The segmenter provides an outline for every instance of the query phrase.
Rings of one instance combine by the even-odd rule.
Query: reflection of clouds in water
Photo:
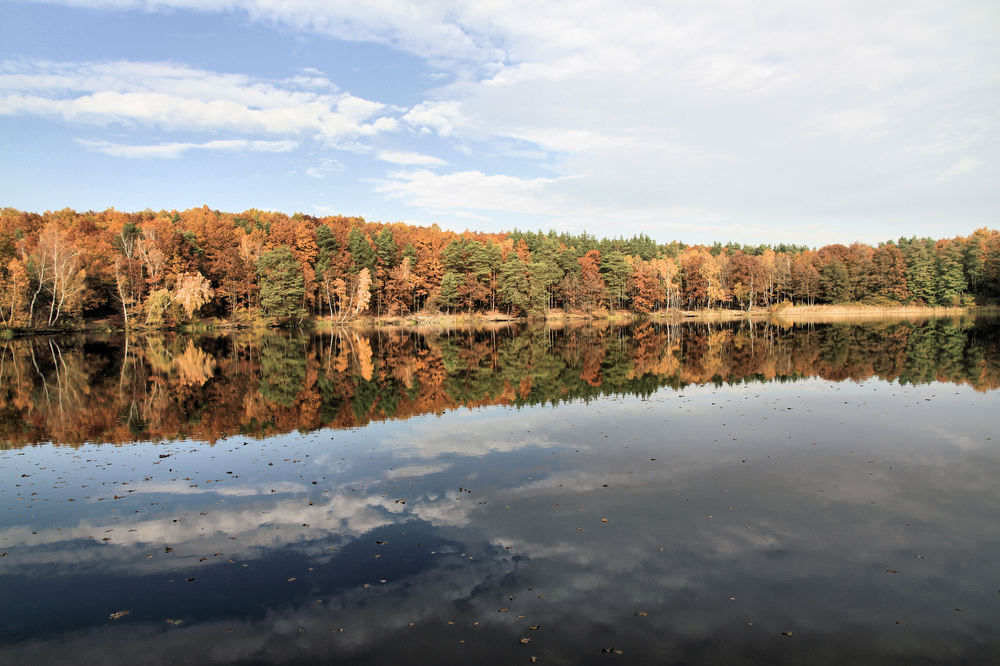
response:
[[[452,467],[452,463],[438,463],[440,464],[415,465],[391,468],[384,473],[385,478],[393,480],[403,478],[409,478],[432,475],[446,471]]]
[[[0,559],[0,573],[15,573],[19,568],[50,564],[73,569],[112,568],[124,574],[172,570],[200,565],[198,560],[207,553],[222,552],[229,558],[253,559],[270,550],[292,546],[304,551],[323,554],[333,534],[340,542],[404,520],[423,520],[435,526],[461,527],[467,525],[476,506],[471,500],[456,500],[453,496],[433,494],[411,498],[404,506],[391,497],[347,491],[310,502],[309,497],[270,500],[266,498],[254,499],[247,508],[214,503],[202,516],[198,511],[172,512],[169,517],[123,521],[80,521],[77,525],[37,529],[25,525],[0,529],[0,541],[6,549],[21,549],[17,556]],[[80,540],[95,541],[94,547],[80,547]],[[162,555],[162,547],[169,545],[173,550],[168,557]],[[143,558],[140,552],[153,552],[154,558]],[[315,542],[322,544],[315,548],[309,546]]]
[[[474,559],[451,557],[417,577],[364,589],[352,589],[318,603],[312,598],[291,609],[271,612],[261,620],[228,619],[166,628],[166,624],[134,622],[128,619],[51,641],[35,640],[0,648],[0,663],[196,664],[211,663],[223,664],[248,662],[279,663],[307,658],[326,663],[375,647],[400,632],[412,631],[410,623],[418,624],[450,611],[455,618],[459,612],[476,616],[484,626],[496,617],[494,603],[479,609],[464,606],[469,599],[476,599],[476,589],[503,579],[511,573],[511,561],[489,556],[490,552],[477,552]],[[463,621],[463,631],[469,631],[472,620]]]
[[[174,525],[170,519],[84,524],[60,531],[9,528],[0,534],[25,546],[52,545],[111,527],[114,541],[80,566],[116,566],[124,572],[171,566],[166,557],[138,563],[131,548],[162,540],[176,547],[174,566],[194,567],[197,556],[215,549],[239,559],[290,546],[321,561],[334,532],[348,539],[408,519],[421,519],[459,543],[475,559],[439,555],[432,568],[363,591],[355,590],[272,613],[260,621],[215,621],[162,631],[133,621],[67,637],[64,644],[35,642],[0,650],[0,662],[45,663],[63,658],[87,662],[104,653],[147,663],[149,653],[170,663],[262,661],[273,662],[324,655],[329,661],[385,650],[390,642],[404,651],[434,645],[442,654],[417,653],[428,660],[459,661],[453,636],[407,623],[472,617],[514,644],[527,622],[542,624],[572,656],[574,647],[632,646],[626,655],[656,653],[669,662],[685,644],[718,650],[722,664],[746,658],[738,649],[749,620],[769,637],[791,629],[815,650],[825,645],[839,656],[848,644],[880,654],[950,660],[937,636],[971,640],[968,655],[983,645],[983,630],[959,623],[968,618],[995,618],[994,599],[978,595],[982,574],[993,566],[987,545],[996,542],[996,450],[938,446],[939,434],[928,424],[946,418],[947,405],[916,413],[907,421],[874,426],[863,437],[813,413],[764,411],[775,423],[769,431],[739,430],[740,442],[706,443],[722,433],[699,414],[672,420],[672,427],[708,430],[707,437],[676,436],[666,451],[651,440],[673,435],[658,415],[639,402],[596,401],[593,417],[582,411],[524,410],[513,428],[508,410],[476,412],[404,433],[387,425],[372,426],[370,437],[393,451],[324,497],[274,498],[233,495],[224,503]],[[452,487],[471,470],[480,477],[473,496],[414,488],[401,506],[381,482],[443,474],[441,486]],[[80,557],[67,543],[66,550],[34,548],[16,555],[54,562]],[[804,424],[816,432],[817,447],[772,435]],[[621,440],[603,443],[597,437],[620,424]],[[773,660],[800,664],[811,656],[799,651]],[[530,451],[531,447],[552,447],[564,441],[559,457]],[[915,624],[908,635],[896,630],[899,617]],[[560,433],[569,413],[579,430]],[[468,664],[475,635],[465,633]],[[491,661],[509,663],[501,646]],[[649,610],[649,623],[634,616],[636,609]],[[518,612],[529,618],[516,626]]]
[[[506,407],[490,407],[478,409],[472,412],[464,411],[450,413],[447,419],[420,419],[404,432],[387,434],[382,440],[384,444],[392,449],[393,455],[404,460],[416,458],[431,461],[442,456],[482,457],[492,453],[508,453],[531,447],[547,448],[560,444],[547,434],[539,434],[532,431],[532,424],[544,425],[550,416],[545,412],[537,410],[516,411]],[[511,419],[516,419],[518,425],[513,428]]]
[[[264,484],[248,485],[236,485],[232,483],[207,485],[203,487],[194,487],[186,482],[170,482],[166,483],[144,483],[136,484],[134,488],[147,494],[163,493],[169,495],[217,495],[227,497],[247,497],[270,494],[270,487],[280,487],[283,492],[304,492],[308,487],[299,483],[277,482],[270,482],[265,489]],[[124,489],[118,490],[125,493]]]
[[[8,549],[24,549],[16,556],[0,559],[0,573],[13,573],[19,568],[48,563],[74,567],[111,567],[122,573],[147,572],[197,566],[197,560],[207,553],[222,552],[229,558],[252,559],[269,550],[293,545],[303,547],[315,540],[327,541],[334,532],[340,537],[355,537],[396,521],[403,508],[389,499],[378,496],[344,493],[309,506],[306,498],[255,502],[252,507],[240,508],[215,505],[203,515],[182,516],[176,523],[173,517],[121,522],[116,520],[98,524],[83,520],[75,526],[34,530],[26,525],[0,530],[0,542]],[[80,548],[79,539],[88,540],[92,537],[98,541],[106,536],[112,540],[94,548]],[[149,551],[156,548],[154,558],[137,557],[137,551]],[[161,547],[168,545],[174,550],[169,557],[161,556]]]

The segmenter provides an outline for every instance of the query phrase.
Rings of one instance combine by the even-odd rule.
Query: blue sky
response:
[[[660,241],[875,242],[904,235],[953,236],[1000,223],[1000,134],[996,123],[1000,106],[1000,7],[994,2],[654,2],[602,0],[550,3],[522,0],[505,2],[293,0],[5,0],[0,12],[0,204],[25,209],[181,209],[204,204],[221,210],[269,209],[485,230],[553,229],[613,236],[645,232]]]

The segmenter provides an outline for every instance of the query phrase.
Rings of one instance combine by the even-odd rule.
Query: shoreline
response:
[[[803,305],[780,308],[762,308],[749,311],[727,309],[679,310],[660,310],[643,316],[624,310],[589,313],[553,311],[542,317],[517,317],[496,312],[448,314],[421,314],[402,316],[365,316],[342,322],[333,322],[325,318],[307,318],[300,327],[322,332],[340,329],[356,330],[379,329],[436,329],[497,327],[534,322],[551,326],[623,324],[644,321],[674,324],[688,322],[728,322],[744,320],[773,320],[785,323],[805,322],[822,323],[852,320],[956,318],[961,316],[1000,314],[1000,308],[996,305],[965,307],[889,306],[857,304],[839,305]],[[133,332],[174,332],[193,333],[215,331],[269,329],[279,326],[264,323],[248,324],[244,322],[216,319],[204,319],[185,325],[170,327],[131,327]],[[118,321],[103,319],[84,323],[79,326],[63,329],[0,329],[0,338],[94,332],[120,333],[126,330]]]

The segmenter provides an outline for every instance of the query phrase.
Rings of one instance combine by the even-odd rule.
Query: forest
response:
[[[940,381],[968,385],[981,392],[1000,387],[1000,339],[991,320],[980,325],[964,319],[934,319],[922,322],[841,323],[826,325],[749,322],[666,324],[649,321],[623,326],[601,320],[593,325],[542,325],[510,324],[422,333],[409,329],[359,331],[344,329],[308,336],[277,330],[237,331],[198,336],[152,331],[131,336],[82,334],[20,337],[0,343],[0,449],[48,441],[70,444],[189,438],[211,442],[229,436],[261,437],[290,431],[356,427],[375,421],[489,405],[543,405],[615,395],[649,396],[664,386],[678,390],[690,385],[794,381],[817,376],[832,381],[860,381],[874,376],[903,385]]]
[[[292,215],[256,210],[228,214],[203,207],[183,211],[79,212],[68,209],[40,214],[7,208],[0,210],[0,330],[70,330],[87,321],[100,320],[129,328],[165,328],[213,318],[235,324],[296,324],[323,318],[338,325],[361,317],[403,317],[418,314],[490,313],[513,317],[544,317],[556,310],[598,316],[620,310],[640,315],[673,310],[782,308],[788,305],[855,303],[882,305],[972,306],[995,302],[1000,296],[1000,232],[984,228],[952,239],[902,238],[872,246],[860,243],[812,248],[799,245],[766,245],[657,243],[647,235],[613,239],[553,232],[458,233],[433,227],[367,222],[361,217]]]

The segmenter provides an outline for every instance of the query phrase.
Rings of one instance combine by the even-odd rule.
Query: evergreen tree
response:
[[[266,315],[283,320],[305,317],[306,312],[302,302],[305,291],[304,279],[301,267],[287,246],[281,246],[262,255],[256,263],[260,288],[260,305]]]
[[[449,271],[443,275],[439,289],[438,299],[438,305],[444,308],[450,313],[453,308],[457,306],[459,299],[459,287],[462,283],[462,278],[459,274]]]
[[[529,296],[530,283],[527,265],[519,257],[516,252],[511,252],[501,266],[498,278],[498,300],[500,304],[508,306],[508,312],[515,314],[525,313],[528,309],[530,304]]]
[[[905,257],[907,266],[906,275],[907,284],[914,299],[931,305],[936,302],[936,260],[931,239],[912,239],[900,239],[900,246]]]
[[[352,227],[347,237],[348,247],[352,260],[352,272],[356,273],[366,267],[369,271],[374,272],[376,259],[375,251],[371,246],[366,234],[357,227]]]
[[[937,257],[937,278],[935,286],[935,302],[942,306],[956,306],[961,305],[963,296],[967,288],[962,265],[962,249],[958,242],[952,241],[944,244],[938,248]]]
[[[607,286],[609,297],[617,307],[623,307],[626,295],[626,284],[632,270],[624,255],[619,251],[612,251],[606,255],[602,253],[602,260],[600,266],[600,272]]]

